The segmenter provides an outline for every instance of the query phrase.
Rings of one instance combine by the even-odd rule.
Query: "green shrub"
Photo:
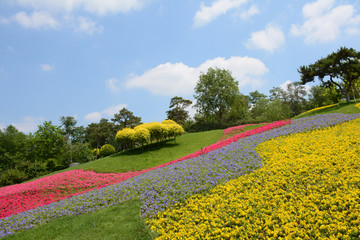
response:
[[[20,183],[28,179],[25,173],[17,169],[9,169],[2,172],[0,178],[0,186],[5,186]]]
[[[56,160],[52,158],[51,158],[47,160],[46,163],[46,170],[51,172],[55,171],[56,167]]]
[[[115,148],[110,144],[107,144],[103,145],[100,149],[100,155],[104,157],[107,156],[108,156],[115,153]]]
[[[47,169],[46,168],[46,163],[38,162],[40,161],[36,161],[33,163],[29,163],[28,167],[25,171],[27,176],[30,178],[36,178],[36,177],[44,175],[48,173]]]

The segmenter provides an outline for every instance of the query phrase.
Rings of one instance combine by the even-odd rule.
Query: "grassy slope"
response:
[[[6,237],[4,240],[23,239],[37,239],[41,240],[54,239],[60,240],[67,239],[71,240],[92,239],[142,239],[146,240],[155,238],[151,234],[143,219],[139,217],[140,213],[140,202],[136,201],[129,201],[93,213],[76,216],[60,218],[40,226],[36,228],[32,229]],[[133,156],[141,162],[146,154],[152,154],[161,152],[161,149],[154,149],[148,153],[136,154],[120,154],[78,166],[77,169],[89,169],[99,171],[111,168],[111,160],[117,162],[117,167],[114,169],[120,169],[122,164],[120,156],[124,156],[129,157]],[[330,108],[325,110],[312,112],[311,115],[300,116],[296,118],[328,113],[333,112],[356,113],[360,112],[360,110],[352,105],[346,104],[337,109]],[[188,134],[181,137],[185,140],[192,142],[194,146],[196,141],[203,140],[204,136],[199,133],[195,134]],[[163,149],[162,151],[176,151],[176,147],[166,146],[172,143],[167,143]],[[217,140],[222,134],[222,130],[218,130],[213,133],[205,132],[201,134],[209,133],[209,138],[213,134],[217,135]],[[140,166],[130,162],[127,162],[131,169]],[[160,155],[169,157],[177,153],[160,153]],[[248,131],[261,125],[255,125],[244,128]],[[205,146],[200,144],[192,152],[196,151]],[[184,151],[179,157],[192,153]],[[148,164],[155,166],[151,163],[144,161],[144,166]],[[160,164],[167,161],[161,160]],[[217,141],[213,140],[210,144]],[[189,139],[185,137],[194,137]],[[123,162],[125,164],[128,160]]]
[[[340,103],[340,105],[322,109],[307,113],[301,114],[297,116],[294,117],[294,119],[302,118],[304,117],[308,117],[316,115],[334,113],[343,113],[347,114],[360,113],[360,109],[356,107],[354,101],[349,102],[351,103]],[[357,102],[358,103],[360,102],[360,98]]]
[[[6,237],[3,239],[10,240],[20,239],[23,240],[54,240],[88,240],[92,239],[117,240],[142,240],[153,239],[149,230],[144,221],[139,216],[140,201],[127,201],[127,202],[106,208],[106,209],[92,213],[83,215],[60,218],[53,221],[47,224],[41,225],[40,227],[27,230],[27,231]]]
[[[66,170],[78,169],[93,170],[97,172],[112,172],[119,173],[117,172],[137,171],[153,167],[175,160],[199,150],[203,147],[205,147],[214,143],[222,136],[222,130],[215,130],[211,131],[186,134],[177,138],[175,144],[173,140],[169,140],[160,144],[154,143],[148,146],[146,146],[144,150],[139,148],[116,154],[94,161],[86,163],[68,169]]]

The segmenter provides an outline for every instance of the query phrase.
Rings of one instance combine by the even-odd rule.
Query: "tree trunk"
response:
[[[356,86],[355,89],[355,90],[359,98],[360,98],[360,95],[358,90]]]
[[[350,98],[349,93],[348,93],[351,86],[351,84],[348,88],[347,91],[338,83],[334,81],[333,80],[331,75],[330,77],[330,82],[337,86],[341,92],[345,97],[346,98],[346,102],[348,103],[350,102]]]

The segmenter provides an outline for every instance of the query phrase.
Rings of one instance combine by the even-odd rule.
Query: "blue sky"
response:
[[[206,1],[186,0],[181,1],[165,0],[0,0],[0,82],[1,86],[0,103],[0,129],[12,124],[24,132],[35,131],[44,120],[59,124],[59,116],[75,116],[79,125],[87,126],[90,122],[98,122],[101,117],[109,119],[124,106],[145,122],[165,120],[171,97],[178,96],[193,100],[193,90],[201,72],[205,73],[209,67],[228,68],[239,83],[240,92],[246,94],[255,90],[268,94],[271,88],[280,86],[287,82],[299,81],[298,66],[310,64],[343,46],[350,47],[360,50],[360,3],[355,0],[282,1],[278,0],[210,0]]]

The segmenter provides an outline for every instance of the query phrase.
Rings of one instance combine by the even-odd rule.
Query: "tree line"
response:
[[[342,97],[348,102],[351,95],[359,97],[360,83],[360,54],[353,49],[342,48],[310,65],[299,67],[300,81],[288,84],[286,88],[274,87],[266,94],[256,91],[250,92],[247,96],[241,93],[237,82],[229,70],[210,67],[206,73],[201,73],[194,90],[194,101],[175,96],[170,99],[169,109],[166,113],[168,120],[160,123],[142,123],[140,117],[134,115],[130,110],[123,108],[110,119],[103,118],[97,123],[92,123],[87,126],[77,126],[76,118],[69,116],[60,116],[60,126],[55,125],[50,121],[45,121],[34,133],[24,134],[11,125],[0,131],[0,186],[17,183],[68,167],[74,163],[82,163],[94,160],[101,156],[137,147],[141,147],[154,141],[159,142],[170,137],[175,138],[185,132],[192,132],[223,128],[250,123],[270,122],[277,120],[290,118],[310,109],[339,102]],[[314,81],[317,77],[321,83],[312,87],[308,92],[304,84]],[[192,105],[196,110],[196,114],[192,119],[187,109]]]

